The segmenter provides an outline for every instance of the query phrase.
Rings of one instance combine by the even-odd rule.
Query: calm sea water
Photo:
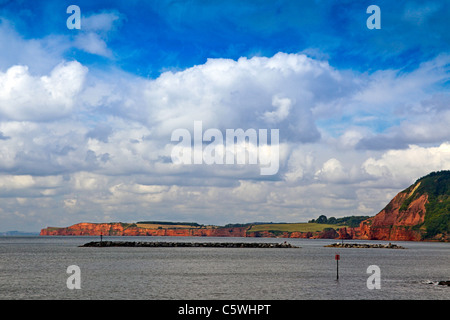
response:
[[[331,240],[288,239],[289,243],[302,247],[298,249],[225,248],[84,248],[78,246],[91,241],[99,241],[98,237],[0,237],[0,299],[165,299],[260,299],[264,300],[319,299],[378,299],[396,299],[445,300],[450,299],[450,287],[431,284],[440,280],[450,280],[450,243],[394,242],[407,248],[406,250],[379,249],[339,249],[323,247],[335,241]],[[242,238],[153,237],[104,237],[104,240],[207,242],[282,242],[287,239]],[[77,265],[81,272],[81,289],[68,290],[66,283],[69,275],[66,268],[71,265]],[[377,265],[381,272],[381,289],[367,289],[367,268],[371,265]],[[336,265],[335,256],[338,252],[341,258],[339,262],[339,280],[336,282]],[[385,243],[380,240],[371,243]]]

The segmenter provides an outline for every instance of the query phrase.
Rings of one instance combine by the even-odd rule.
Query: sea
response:
[[[426,242],[391,242],[406,249],[362,248],[331,248],[325,246],[337,240],[315,239],[246,238],[183,237],[103,237],[103,241],[238,242],[264,242],[279,243],[285,241],[300,248],[234,248],[192,247],[112,247],[96,248],[79,246],[91,241],[100,241],[99,237],[79,236],[4,236],[0,238],[0,300],[7,300],[222,300],[438,300],[450,300],[450,286],[437,285],[437,281],[450,281],[450,243]],[[344,241],[350,243],[387,244],[385,241]],[[80,285],[76,289],[68,283]]]

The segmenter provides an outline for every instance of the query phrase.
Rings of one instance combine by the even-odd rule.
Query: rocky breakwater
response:
[[[446,286],[450,287],[450,280],[448,281],[442,281],[444,280],[438,281],[434,281],[428,280],[423,282],[427,284],[438,285]]]
[[[395,249],[405,249],[404,247],[389,243],[390,244],[376,244],[356,243],[344,243],[340,242],[342,243],[335,243],[328,245],[327,245],[323,247],[343,248],[376,248]]]
[[[81,247],[191,247],[204,248],[208,247],[219,248],[300,248],[286,242],[282,243],[249,243],[227,242],[146,242],[120,241],[93,241],[80,246]]]

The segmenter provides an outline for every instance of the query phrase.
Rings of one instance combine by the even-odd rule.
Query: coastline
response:
[[[291,238],[314,239],[355,240],[405,241],[432,242],[449,242],[445,239],[429,239],[422,237],[410,232],[410,229],[384,228],[373,228],[377,232],[369,232],[364,221],[360,227],[335,226],[335,228],[331,228],[327,226],[320,229],[307,230],[310,226],[309,223],[283,224],[284,228],[292,228],[289,230],[279,230],[275,228],[278,224],[265,224],[266,229],[255,230],[254,226],[262,226],[250,224],[243,226],[233,226],[229,227],[225,226],[177,226],[153,227],[143,226],[139,224],[131,223],[114,222],[110,223],[95,223],[83,222],[67,227],[48,227],[41,230],[39,236],[165,236],[188,237],[242,237],[265,238],[280,238],[287,239]],[[293,226],[303,225],[306,230],[293,229]]]

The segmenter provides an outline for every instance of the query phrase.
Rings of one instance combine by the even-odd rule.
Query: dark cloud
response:
[[[3,132],[0,131],[0,140],[8,140],[12,138],[8,136],[5,136]]]
[[[100,123],[95,126],[95,128],[91,129],[86,135],[87,138],[97,139],[98,140],[105,143],[108,143],[109,136],[113,133],[113,128],[109,125]]]

